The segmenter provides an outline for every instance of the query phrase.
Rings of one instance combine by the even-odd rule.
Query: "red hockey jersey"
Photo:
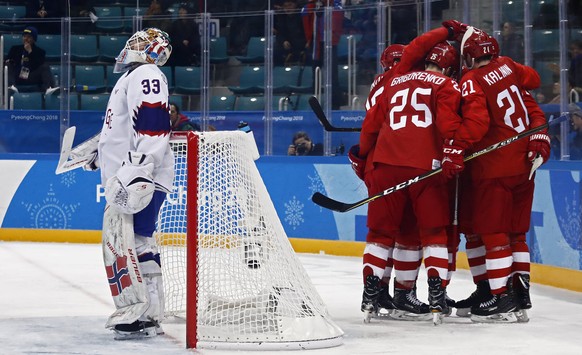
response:
[[[447,39],[448,31],[444,26],[430,31],[414,39],[410,44],[405,47],[401,61],[388,71],[378,76],[372,85],[366,104],[367,113],[362,126],[362,131],[360,137],[360,156],[365,157],[374,154],[374,157],[368,157],[365,171],[369,171],[374,161],[384,161],[386,157],[376,159],[374,149],[382,127],[385,120],[386,108],[382,108],[380,113],[376,110],[372,110],[378,102],[384,100],[392,94],[386,93],[394,77],[410,72],[412,70],[419,70],[424,67],[424,58],[432,47],[441,42]],[[384,147],[381,154],[386,155],[392,154],[389,147]],[[460,93],[453,95],[460,100]],[[438,143],[442,146],[442,140]],[[455,106],[458,107],[458,101]]]
[[[537,114],[533,115],[528,114],[528,106],[533,105],[524,96],[523,91],[537,88],[540,84],[540,77],[534,69],[520,64],[507,57],[498,57],[485,66],[471,70],[464,75],[461,80],[462,92],[462,110],[463,122],[454,136],[455,140],[473,145],[471,151],[477,151],[522,132],[539,126],[545,123],[545,116]],[[472,178],[491,178],[516,175],[528,172],[531,168],[531,164],[527,159],[528,139],[522,139],[504,147],[474,159],[471,163]]]

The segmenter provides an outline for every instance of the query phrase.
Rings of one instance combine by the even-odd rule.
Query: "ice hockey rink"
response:
[[[325,302],[332,317],[345,333],[343,346],[318,350],[265,352],[202,350],[185,350],[185,324],[176,321],[164,324],[166,334],[153,339],[120,341],[113,340],[112,332],[104,328],[107,317],[114,310],[103,267],[100,244],[82,244],[0,242],[0,354],[184,354],[188,353],[213,354],[332,354],[488,354],[582,354],[581,326],[582,306],[582,294],[534,284],[532,288],[533,309],[529,312],[531,322],[520,324],[472,324],[470,320],[454,316],[446,318],[441,325],[435,326],[430,322],[408,322],[376,320],[364,325],[359,307],[361,299],[361,258],[308,254],[300,254],[300,259]],[[467,270],[460,270],[454,276],[448,292],[453,299],[460,299],[471,293],[474,288]],[[419,282],[419,298],[426,300],[426,279],[421,271]]]

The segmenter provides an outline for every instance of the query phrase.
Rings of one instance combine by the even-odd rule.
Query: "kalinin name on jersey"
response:
[[[512,74],[512,71],[507,65],[506,63],[498,68],[484,75],[483,78],[487,83],[488,85],[492,85],[504,78]]]
[[[426,72],[414,72],[407,74],[394,78],[391,83],[391,87],[401,83],[412,80],[419,80],[431,83],[438,85],[442,84],[446,80],[443,77]]]

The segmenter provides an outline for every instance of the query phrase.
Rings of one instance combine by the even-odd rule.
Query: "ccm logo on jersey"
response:
[[[463,152],[463,150],[462,149],[458,149],[450,148],[445,147],[444,149],[443,147],[443,152],[447,154],[462,154]]]

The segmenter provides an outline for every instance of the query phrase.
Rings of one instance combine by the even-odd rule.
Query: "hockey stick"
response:
[[[96,150],[100,134],[98,134],[80,144],[74,148],[71,148],[75,137],[76,127],[72,126],[65,131],[63,138],[59,160],[55,172],[56,175],[81,167],[95,159],[96,155],[97,155]]]
[[[326,131],[331,132],[360,132],[361,128],[352,127],[354,128],[346,127],[336,127],[331,124],[327,118],[316,96],[312,96],[307,100],[310,106],[318,119],[323,126]]]
[[[318,192],[314,193],[312,197],[312,201],[319,206],[338,212],[346,212],[371,202],[377,199],[408,187],[420,181],[442,172],[442,168],[432,170],[391,187],[377,194],[353,203],[344,203],[330,198]],[[556,124],[566,120],[570,116],[567,114],[560,117],[533,129],[523,132],[517,135],[491,145],[464,158],[464,163],[480,156],[508,145],[516,141],[541,131],[548,128],[550,124]]]

